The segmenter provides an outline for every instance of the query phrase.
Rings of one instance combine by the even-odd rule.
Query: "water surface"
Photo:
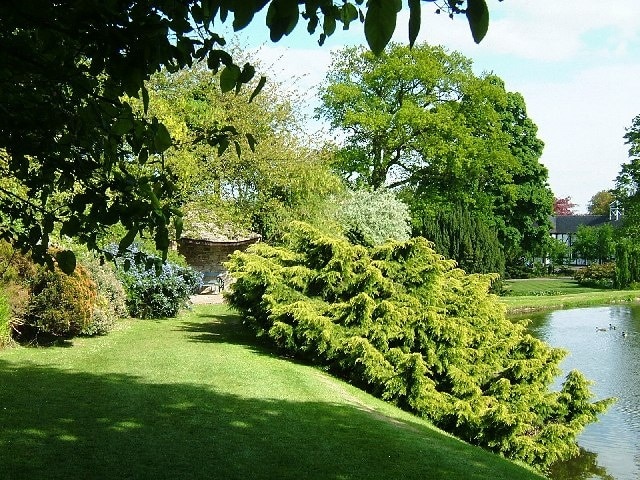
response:
[[[550,477],[556,480],[586,480],[591,479],[640,480],[640,306],[618,306],[564,310],[527,315],[532,321],[529,329],[533,335],[554,346],[567,349],[569,354],[560,366],[565,373],[574,368],[583,372],[587,378],[595,382],[592,389],[597,399],[617,397],[619,401],[600,417],[600,421],[587,427],[577,440],[583,454],[574,460],[554,465]]]

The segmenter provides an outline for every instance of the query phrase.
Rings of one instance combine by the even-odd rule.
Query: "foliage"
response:
[[[553,268],[559,267],[567,264],[570,257],[570,247],[563,241],[559,239],[555,238],[549,237],[545,249],[545,254],[549,259]]]
[[[19,325],[20,335],[24,338],[37,337],[42,334],[65,337],[70,337],[81,334],[84,330],[90,327],[98,296],[96,284],[92,280],[87,270],[78,264],[73,274],[69,275],[58,269],[52,270],[41,268],[35,276],[31,285],[29,302],[23,325]]]
[[[8,346],[12,344],[12,316],[11,307],[7,299],[5,291],[0,286],[0,349]]]
[[[267,241],[277,240],[280,234],[280,227],[293,219],[315,220],[326,197],[342,190],[342,182],[329,168],[330,154],[314,146],[312,140],[304,140],[304,128],[289,98],[283,95],[283,85],[271,84],[263,89],[260,96],[249,102],[249,94],[222,93],[217,87],[221,76],[207,70],[206,66],[199,63],[173,74],[165,70],[153,76],[148,84],[150,100],[148,115],[158,117],[166,126],[175,142],[165,153],[165,164],[175,174],[176,194],[184,205],[183,214],[188,210],[191,214],[197,205],[211,218],[258,233]],[[232,122],[234,126],[228,133],[230,138],[242,146],[242,150],[217,148],[210,132],[223,122]],[[223,223],[218,229],[229,227]],[[235,51],[235,57],[244,55]]]
[[[2,270],[1,284],[10,305],[12,330],[21,333],[24,339],[44,333],[58,336],[91,335],[104,334],[113,328],[117,319],[127,315],[125,300],[126,296],[111,264],[101,264],[93,254],[81,249],[75,251],[80,262],[79,274],[69,279],[58,269],[46,275],[29,257],[13,249],[9,242],[0,242],[0,263]],[[68,324],[61,317],[65,316],[64,308],[73,303]],[[34,317],[46,317],[50,320],[40,320]],[[86,310],[90,312],[88,321],[85,317]],[[78,302],[73,300],[78,294]],[[62,297],[56,299],[58,292]],[[63,310],[55,312],[56,307]]]
[[[127,293],[127,308],[131,316],[141,318],[158,318],[175,317],[180,309],[188,305],[189,297],[200,289],[202,285],[202,274],[189,267],[183,267],[170,262],[162,262],[160,258],[152,256],[141,251],[135,243],[125,253],[116,255],[116,264],[119,276]],[[118,247],[114,245],[110,248],[115,255]]]
[[[610,205],[617,199],[611,190],[602,190],[593,195],[588,204],[588,213],[594,215],[610,215]]]
[[[336,54],[321,92],[323,104],[316,112],[345,134],[345,145],[338,153],[337,169],[351,183],[376,187],[402,188],[402,198],[411,208],[415,223],[421,224],[425,214],[433,219],[435,212],[457,206],[472,213],[497,232],[502,247],[510,260],[522,257],[522,250],[536,254],[548,233],[548,218],[551,213],[551,193],[547,185],[548,171],[539,161],[543,145],[537,137],[537,127],[528,117],[522,95],[505,91],[504,82],[494,75],[474,76],[470,60],[457,52],[449,52],[440,47],[417,45],[412,48],[391,44],[381,56],[375,56],[361,48],[348,47]]]
[[[560,391],[548,391],[564,354],[527,334],[523,325],[508,322],[496,297],[487,293],[493,276],[467,275],[435,252],[426,240],[417,237],[405,242],[393,242],[372,248],[353,245],[342,239],[322,234],[308,225],[296,224],[292,228],[289,246],[277,248],[264,244],[253,245],[246,253],[235,252],[227,266],[237,280],[227,298],[257,329],[288,353],[313,359],[386,400],[422,415],[463,439],[501,453],[506,456],[542,466],[577,453],[575,439],[580,430],[606,408],[610,401],[591,403],[588,382],[577,372],[570,372]]]
[[[410,216],[408,208],[403,202],[399,200],[393,192],[382,189],[372,191],[362,189],[348,192],[341,201],[335,214],[347,237],[355,243],[372,246],[382,244],[390,240],[407,240],[410,235]]]
[[[434,249],[445,257],[455,260],[460,268],[469,273],[493,273],[504,274],[505,264],[504,252],[495,231],[489,227],[480,219],[459,205],[450,208],[437,211],[434,218],[430,218],[424,212],[420,215],[415,211],[413,215],[414,221],[413,230],[415,234],[426,238],[434,243]]]
[[[616,187],[613,193],[624,211],[623,224],[624,235],[632,238],[634,242],[640,240],[640,114],[633,119],[632,124],[627,130],[624,138],[629,147],[628,154],[630,160],[626,163],[622,164],[620,171],[616,179]]]
[[[99,295],[103,296],[105,301],[113,311],[116,316],[122,318],[127,316],[126,299],[126,293],[121,283],[117,277],[115,268],[112,263],[102,262],[92,253],[87,251],[77,251],[76,253],[82,265],[88,272],[93,280],[96,284]]]
[[[76,254],[81,264],[88,272],[97,287],[98,298],[92,312],[92,319],[89,325],[82,330],[82,335],[104,335],[114,328],[118,319],[128,317],[128,311],[126,302],[127,296],[123,286],[117,276],[114,265],[109,262],[101,262],[92,252],[76,250]]]
[[[576,204],[571,202],[571,196],[560,198],[554,198],[553,207],[553,211],[554,215],[561,216],[576,215],[575,210]]]
[[[591,261],[596,261],[600,263],[608,262],[614,258],[615,248],[614,227],[610,224],[606,224],[595,227],[583,225],[579,226],[572,246],[575,256]]]
[[[627,288],[640,281],[640,244],[634,241],[630,238],[625,238],[618,241],[616,245],[616,260],[615,283],[616,288]]]
[[[345,28],[358,19],[364,22],[365,35],[373,51],[380,52],[391,38],[402,2],[370,1],[364,8],[359,1],[308,0],[302,3],[273,0],[253,2],[146,0],[45,2],[29,0],[22,2],[0,2],[0,133],[0,171],[3,181],[0,185],[0,237],[32,252],[35,260],[53,265],[54,259],[48,251],[50,236],[58,229],[95,250],[101,231],[118,222],[126,229],[121,250],[130,245],[138,232],[149,232],[158,250],[166,253],[169,246],[168,228],[171,220],[180,225],[179,203],[174,199],[175,187],[172,171],[164,165],[163,154],[173,142],[167,127],[155,118],[148,119],[136,114],[129,99],[139,98],[147,111],[150,94],[144,83],[163,66],[174,72],[201,59],[214,72],[220,71],[221,91],[238,91],[253,80],[256,68],[249,64],[237,65],[225,49],[225,39],[212,29],[229,20],[237,32],[252,23],[255,14],[267,5],[267,25],[272,42],[293,31],[302,15],[310,35],[320,31],[320,44],[342,24]],[[449,1],[442,6],[452,15],[466,14],[474,40],[480,41],[488,29],[488,11],[485,0]],[[234,126],[223,122],[206,134],[217,147],[240,146],[228,137]],[[414,42],[421,23],[420,2],[410,0],[410,44]],[[72,252],[57,255],[60,268],[71,272],[75,264]],[[266,83],[264,77],[253,85],[252,100]],[[150,163],[156,166],[150,171],[139,168]]]
[[[609,263],[595,264],[576,270],[574,277],[578,282],[579,284],[599,288],[611,288],[614,286],[616,275],[616,265],[613,261]]]

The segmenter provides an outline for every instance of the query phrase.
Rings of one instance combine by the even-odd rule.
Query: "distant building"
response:
[[[587,265],[587,261],[578,257],[574,257],[572,248],[578,228],[581,226],[597,227],[606,224],[611,224],[615,227],[619,226],[621,222],[623,213],[617,201],[610,204],[610,211],[609,215],[563,215],[551,217],[552,228],[550,233],[552,237],[563,242],[569,246],[570,255],[569,256],[569,264],[578,266],[581,265]]]

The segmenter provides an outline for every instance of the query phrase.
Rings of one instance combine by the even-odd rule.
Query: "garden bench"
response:
[[[203,287],[200,293],[202,294],[207,293],[220,293],[224,291],[225,284],[224,280],[225,272],[220,272],[204,271],[203,274]]]

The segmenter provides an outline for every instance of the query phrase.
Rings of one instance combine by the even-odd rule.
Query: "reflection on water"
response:
[[[597,399],[616,396],[619,401],[600,417],[600,421],[587,427],[578,439],[582,452],[581,456],[571,461],[555,465],[550,475],[555,480],[586,480],[595,479],[640,480],[640,305],[564,310],[548,313],[527,315],[532,321],[530,328],[532,334],[554,346],[566,348],[570,353],[560,366],[565,373],[574,368],[583,372],[587,378],[595,382],[592,389]]]

